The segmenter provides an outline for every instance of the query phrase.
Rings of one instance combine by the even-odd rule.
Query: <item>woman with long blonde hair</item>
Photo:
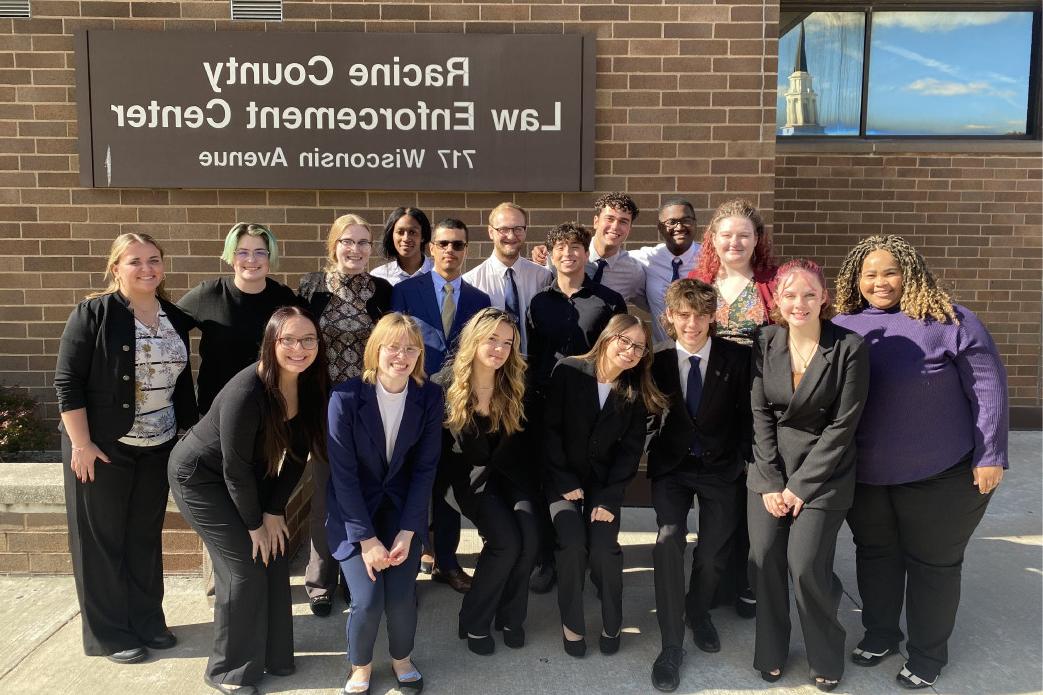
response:
[[[538,526],[534,508],[535,476],[523,456],[530,449],[524,442],[525,362],[520,354],[519,330],[508,313],[493,307],[480,310],[463,328],[453,361],[433,379],[446,389],[445,441],[436,494],[451,487],[457,508],[474,523],[485,540],[470,591],[464,595],[459,622],[459,638],[466,638],[470,651],[484,656],[493,653],[495,646],[490,630],[491,624],[502,630],[505,646],[520,649],[525,639],[523,626],[527,611],[528,580],[538,549]]]
[[[573,657],[583,657],[586,651],[583,600],[584,577],[589,564],[591,580],[600,593],[603,625],[599,645],[602,654],[613,654],[619,649],[622,620],[622,551],[618,541],[620,514],[626,487],[636,474],[645,443],[648,416],[661,412],[668,402],[651,380],[651,333],[648,325],[632,315],[622,314],[612,317],[590,351],[583,355],[561,359],[553,371],[546,403],[544,435],[547,465],[545,490],[557,538],[558,599],[562,620],[564,650]]]
[[[71,557],[82,618],[84,652],[88,655],[103,655],[120,664],[145,660],[149,649],[167,649],[177,644],[164,619],[161,535],[168,493],[166,464],[178,432],[198,420],[190,372],[188,368],[190,317],[168,301],[164,287],[164,251],[149,234],[127,234],[114,239],[106,266],[107,288],[92,294],[73,309],[61,338],[54,379],[61,416],[62,447]]]

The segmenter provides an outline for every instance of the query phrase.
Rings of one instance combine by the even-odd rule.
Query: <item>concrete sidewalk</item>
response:
[[[414,656],[431,694],[542,693],[651,693],[650,667],[660,647],[654,611],[651,558],[655,524],[652,510],[628,509],[624,511],[625,576],[624,637],[621,651],[613,657],[600,656],[592,639],[593,652],[580,662],[563,654],[555,595],[531,596],[526,648],[509,651],[498,641],[496,655],[485,658],[472,655],[455,636],[460,597],[444,586],[420,580],[421,616]],[[955,634],[950,643],[950,663],[933,691],[941,693],[1034,693],[1043,691],[1043,655],[1043,573],[1041,511],[1041,433],[1020,432],[1011,434],[1012,466],[969,547],[964,568],[963,596]],[[198,577],[167,579],[166,618],[181,642],[173,651],[155,652],[145,664],[122,666],[82,655],[79,616],[71,577],[0,577],[0,693],[15,695],[42,693],[210,693],[201,680],[212,637],[211,614]],[[752,668],[753,622],[741,620],[728,608],[713,612],[723,645],[720,654],[705,655],[689,643],[679,693],[818,692],[809,682],[795,610],[791,657],[781,682],[765,684]],[[297,674],[287,678],[266,677],[259,687],[264,693],[337,693],[346,677],[343,603],[338,601],[334,615],[324,620],[311,616],[302,585],[302,560],[298,558],[293,579]],[[839,541],[836,566],[847,591],[840,609],[849,651],[861,636],[852,542],[845,525]],[[849,665],[837,693],[902,693],[893,678],[904,662],[896,655],[871,670]],[[394,681],[386,661],[386,640],[380,634],[372,690],[376,694],[393,690]],[[586,603],[590,636],[601,626],[596,601],[588,587]],[[475,553],[479,539],[473,531],[465,531],[462,552]],[[475,555],[463,555],[464,563],[472,567]]]

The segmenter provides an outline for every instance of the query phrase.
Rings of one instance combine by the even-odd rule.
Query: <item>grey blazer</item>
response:
[[[793,389],[787,327],[772,324],[760,329],[753,343],[753,379],[751,400],[754,426],[754,464],[749,467],[747,487],[754,493],[780,492],[787,487],[810,508],[841,510],[851,507],[854,492],[856,455],[854,437],[868,392],[869,378],[868,352],[859,334],[823,320],[819,345],[797,389]]]

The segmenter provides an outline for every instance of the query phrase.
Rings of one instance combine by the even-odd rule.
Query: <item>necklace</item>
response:
[[[801,367],[798,373],[802,373],[806,370],[809,363],[815,354],[814,349],[810,350],[811,354],[806,357],[801,353],[797,347],[795,342],[790,337],[789,344],[792,353],[798,357],[796,364]]]

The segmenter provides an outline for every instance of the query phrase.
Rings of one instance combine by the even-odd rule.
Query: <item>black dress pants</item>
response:
[[[509,629],[522,628],[527,614],[529,576],[536,559],[539,541],[539,533],[535,507],[532,499],[505,480],[494,478],[488,481],[480,493],[470,495],[470,500],[458,499],[463,512],[476,526],[485,541],[477,562],[471,589],[464,596],[460,613],[460,625],[467,632],[476,636],[490,635],[490,625],[493,621]]]
[[[287,669],[294,665],[292,614],[288,560],[285,554],[271,559],[266,567],[259,558],[252,559],[252,544],[249,534],[223,482],[188,485],[177,482],[177,466],[170,466],[170,483],[175,500],[184,517],[202,538],[211,556],[215,574],[214,647],[207,666],[207,675],[213,682],[232,685],[255,684],[263,675],[266,668]]]
[[[548,504],[557,536],[556,560],[558,576],[558,602],[563,624],[577,634],[585,635],[585,621],[583,605],[583,592],[586,571],[589,566],[592,583],[600,593],[604,634],[615,636],[620,632],[622,618],[622,589],[623,555],[618,540],[621,516],[617,513],[611,522],[589,520],[592,510],[583,500],[575,502],[559,499]]]
[[[683,642],[685,613],[694,623],[708,613],[723,573],[731,557],[731,547],[737,522],[736,483],[692,470],[675,470],[653,480],[651,484],[651,500],[657,516],[658,534],[653,552],[654,580],[657,618],[660,626],[663,647],[681,647]],[[688,530],[687,518],[694,496],[698,498],[699,518],[698,543],[695,547],[690,587],[686,598],[684,578],[684,554]]]
[[[845,663],[845,631],[837,616],[842,593],[842,583],[833,571],[837,534],[848,510],[826,510],[804,507],[796,518],[789,515],[777,518],[768,513],[759,494],[749,492],[747,505],[751,552],[751,570],[758,602],[757,606],[754,668],[763,671],[784,668],[788,657],[791,626],[789,608],[789,581],[791,577],[808,660],[812,676],[838,680],[842,677]]]
[[[310,545],[309,550],[309,560],[305,570],[305,588],[309,598],[332,597],[339,583],[341,570],[339,562],[333,558],[328,547],[327,534],[325,526],[328,482],[329,478],[329,463],[313,454],[308,463],[313,485],[309,516]]]
[[[863,604],[862,620],[866,633],[859,647],[875,652],[898,645],[903,637],[899,622],[904,600],[908,633],[909,669],[925,680],[933,680],[948,662],[947,642],[953,631],[961,590],[961,575],[964,552],[972,534],[985,513],[991,494],[982,495],[972,483],[973,476],[969,461],[964,461],[932,478],[899,485],[879,486],[859,484],[856,488],[854,504],[848,515],[856,546],[856,566],[859,591]]]
[[[737,511],[737,522],[735,532],[730,543],[729,558],[718,585],[711,607],[733,604],[741,596],[751,593],[752,583],[749,577],[749,532],[746,513],[747,477],[745,471],[735,480],[735,507]],[[693,557],[693,580],[695,576],[695,557]],[[690,592],[697,588],[690,583]]]
[[[141,646],[144,642],[160,636],[167,630],[163,609],[162,531],[168,495],[167,460],[175,440],[153,447],[138,447],[115,442],[97,444],[111,462],[95,461],[95,481],[81,484],[71,470],[71,442],[63,433],[62,444],[65,497],[68,522],[70,550],[77,595],[81,611],[84,653],[93,656],[106,655]]]

